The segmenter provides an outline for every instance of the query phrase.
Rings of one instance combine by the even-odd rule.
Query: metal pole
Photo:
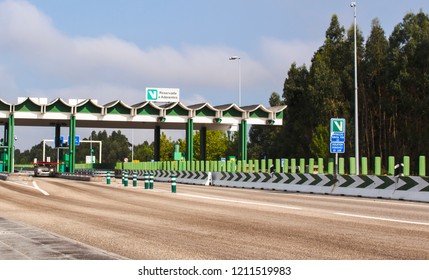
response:
[[[356,169],[356,175],[360,175],[359,166],[360,166],[359,159],[359,139],[358,118],[358,90],[357,57],[357,21],[356,2],[352,2],[351,5],[354,9],[354,76],[355,84],[354,82],[355,94],[355,147]]]
[[[239,74],[239,105],[241,108],[241,60],[242,59],[238,58]]]

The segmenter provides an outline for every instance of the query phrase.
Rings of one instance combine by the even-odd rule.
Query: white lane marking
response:
[[[7,183],[13,184],[28,188],[35,189],[39,191],[43,194],[47,196],[49,196],[49,193],[48,193],[44,190],[39,187],[35,181],[32,181],[33,187],[28,185],[27,182],[23,183],[19,183],[11,181],[7,181]]]
[[[327,195],[315,193],[314,194],[294,193],[289,193],[277,191],[272,192],[267,193],[273,195],[293,196],[300,197],[304,197],[322,199],[329,200],[352,201],[370,203],[387,204],[400,205],[404,205],[414,207],[421,207],[425,208],[429,207],[429,204],[424,204],[423,202],[413,201],[399,201],[385,200],[376,198],[366,197],[352,197],[348,198],[336,195]]]
[[[32,181],[32,183],[35,189],[39,191],[46,196],[49,196],[49,193],[42,189],[37,185],[36,181]]]
[[[338,215],[352,217],[367,219],[378,220],[384,221],[401,223],[418,225],[422,225],[429,226],[429,223],[423,222],[419,222],[403,220],[394,219],[378,217],[368,216],[343,213],[338,212],[333,214]]]
[[[274,204],[245,201],[238,200],[226,199],[211,197],[196,195],[187,194],[179,193],[178,195],[190,197],[205,199],[210,200],[220,201],[225,202],[238,203],[250,205],[263,206],[274,207],[288,209],[296,210],[300,210],[303,208],[289,206]]]

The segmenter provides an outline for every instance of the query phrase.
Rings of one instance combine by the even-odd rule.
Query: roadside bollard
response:
[[[149,177],[150,176],[149,188],[152,189],[154,188],[154,177],[153,173],[150,173]]]
[[[134,171],[133,176],[133,187],[136,187],[137,185],[137,175]]]
[[[123,169],[122,174],[122,183],[124,186],[125,182],[125,172]]]
[[[144,183],[145,189],[149,189],[149,175],[146,171],[144,174]]]
[[[128,185],[128,173],[125,173],[124,183],[124,187],[127,187]]]
[[[111,182],[110,171],[107,171],[107,172],[106,182],[109,186]]]
[[[177,176],[173,175],[171,177],[171,189],[172,193],[176,193],[176,177]]]

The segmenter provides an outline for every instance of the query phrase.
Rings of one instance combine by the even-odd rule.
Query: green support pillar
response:
[[[194,131],[193,119],[189,118],[191,119],[188,119],[186,130],[186,160],[188,161],[192,161],[193,159],[193,129]]]
[[[8,129],[8,133],[7,131],[8,137],[7,143],[8,149],[7,147],[8,160],[7,164],[9,173],[13,173],[14,171],[14,150],[15,150],[14,146],[15,142],[14,135],[14,116],[15,115],[11,114],[9,116]]]
[[[55,145],[55,148],[59,148],[60,146],[60,142],[61,130],[61,126],[60,124],[56,124],[55,127],[55,137],[54,141]]]
[[[206,159],[206,143],[207,133],[207,129],[206,127],[202,127],[200,131],[200,158],[198,158],[202,161],[205,161]]]
[[[239,124],[240,143],[240,153],[241,151],[240,157],[239,159],[243,160],[247,160],[247,122],[246,120],[242,120],[240,126]]]
[[[156,162],[160,161],[160,146],[161,130],[160,126],[156,126],[154,132],[154,159]]]
[[[69,136],[70,140],[69,147],[69,172],[74,173],[75,169],[75,163],[76,147],[75,143],[76,129],[76,116],[74,115],[72,115],[70,119]]]

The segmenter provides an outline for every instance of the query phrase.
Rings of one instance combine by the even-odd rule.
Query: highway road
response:
[[[307,259],[311,260],[326,259],[334,260],[389,259],[429,259],[429,203],[424,203],[306,194],[259,190],[183,185],[178,184],[176,193],[171,193],[170,184],[156,182],[154,190],[144,190],[141,180],[138,187],[124,187],[114,181],[110,186],[100,182],[83,182],[53,178],[37,178],[33,181],[23,182],[0,181],[0,217],[33,226],[129,259],[225,259]]]

